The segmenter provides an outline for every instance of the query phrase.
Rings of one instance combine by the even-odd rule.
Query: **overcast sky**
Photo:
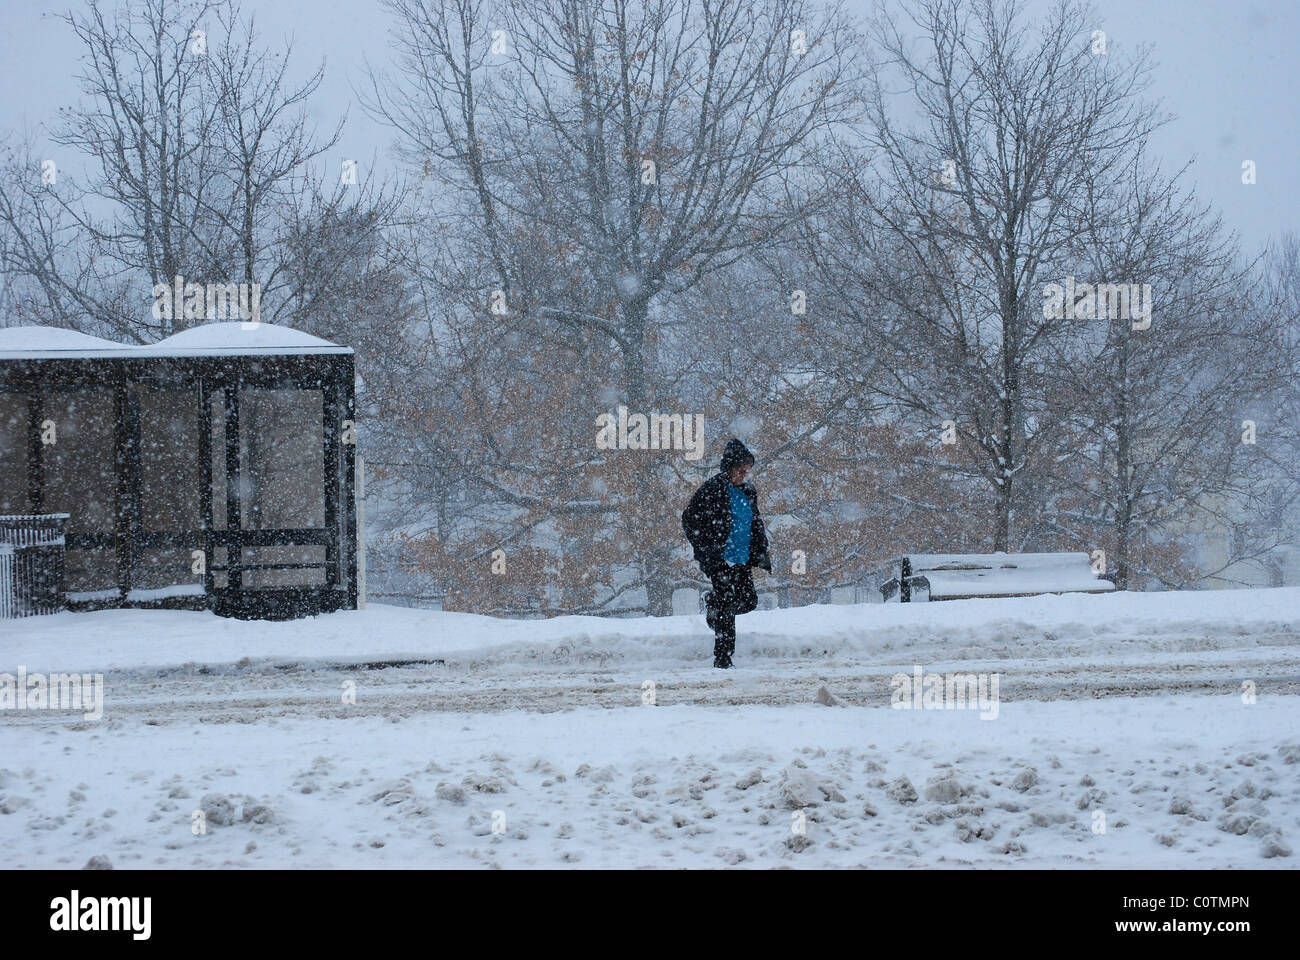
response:
[[[1161,132],[1154,145],[1168,168],[1196,158],[1190,174],[1200,196],[1220,209],[1228,226],[1240,233],[1247,250],[1256,250],[1270,238],[1300,226],[1300,193],[1296,192],[1300,128],[1296,108],[1300,86],[1300,2],[1285,0],[1096,0],[1100,28],[1105,29],[1112,49],[1154,43],[1154,94],[1178,118]],[[266,41],[293,35],[298,65],[304,73],[324,58],[327,75],[311,109],[324,131],[347,109],[350,123],[331,166],[336,170],[343,157],[363,160],[386,152],[391,136],[363,115],[351,91],[363,79],[365,58],[380,64],[387,59],[388,16],[376,0],[245,0],[244,11],[255,13]],[[70,5],[7,0],[0,7],[0,132],[32,132],[49,123],[58,107],[75,101],[79,51],[67,28],[52,15]],[[1243,160],[1256,161],[1258,182],[1251,187],[1240,183]],[[869,0],[849,0],[865,12]]]

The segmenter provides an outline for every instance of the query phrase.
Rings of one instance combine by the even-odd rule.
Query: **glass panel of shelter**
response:
[[[0,515],[27,515],[33,512],[30,496],[29,462],[31,418],[28,394],[17,390],[0,390],[0,463],[5,466],[0,472]]]
[[[38,392],[39,460],[39,503],[32,504],[33,512],[70,514],[66,525],[65,590],[73,599],[106,599],[118,593],[118,570],[115,552],[117,513],[116,437],[117,421],[114,391],[110,386],[46,386]]]
[[[217,589],[264,589],[325,586],[330,533],[326,528],[324,390],[276,384],[259,384],[213,390],[209,399],[213,586]]]
[[[130,480],[131,589],[137,600],[204,594],[205,543],[200,495],[203,480],[198,441],[201,432],[198,382],[180,384],[140,381],[128,386],[128,436]]]
[[[324,585],[326,567],[323,414],[324,395],[323,390],[259,386],[240,389],[240,475],[242,498],[241,529],[258,532],[254,544],[244,550],[245,588],[264,588]]]

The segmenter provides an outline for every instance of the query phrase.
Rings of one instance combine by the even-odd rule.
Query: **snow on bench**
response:
[[[1010,554],[1000,552],[989,554],[916,554],[898,557],[887,562],[874,578],[880,585],[882,602],[898,602],[1029,596],[1050,593],[1101,593],[1115,590],[1115,584],[1094,574],[1088,554],[1083,552]]]

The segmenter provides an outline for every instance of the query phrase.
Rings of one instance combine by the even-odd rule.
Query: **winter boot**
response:
[[[734,639],[719,636],[715,639],[714,658],[714,664],[715,668],[727,669],[733,667],[732,656],[734,649]]]

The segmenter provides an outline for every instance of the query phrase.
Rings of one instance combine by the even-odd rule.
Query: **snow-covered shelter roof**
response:
[[[137,345],[123,344],[63,328],[43,326],[0,327],[0,359],[66,359],[329,354],[352,354],[352,349],[285,326],[261,323],[246,329],[243,322],[233,321],[207,324],[186,330],[153,344]]]
[[[116,352],[126,349],[124,345],[69,329],[43,326],[0,327],[0,357],[11,358],[24,358],[39,355],[74,355],[83,356],[105,351]]]

